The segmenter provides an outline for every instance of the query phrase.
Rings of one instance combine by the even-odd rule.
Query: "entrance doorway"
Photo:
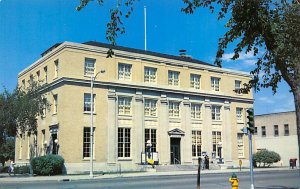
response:
[[[181,158],[180,151],[180,138],[171,138],[170,143],[170,158],[171,158],[170,160],[171,164],[181,164],[181,160],[180,156]]]

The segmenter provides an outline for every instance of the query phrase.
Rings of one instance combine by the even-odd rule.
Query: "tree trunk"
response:
[[[295,108],[296,116],[297,133],[298,139],[298,163],[299,161],[298,165],[300,162],[299,163],[300,159],[300,84],[299,82],[296,84],[297,86],[296,90],[293,91],[294,97]]]

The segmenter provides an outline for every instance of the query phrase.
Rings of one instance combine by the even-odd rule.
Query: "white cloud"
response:
[[[275,103],[275,101],[267,97],[259,97],[257,100],[264,102],[264,103],[273,104]]]
[[[239,58],[235,60],[239,63],[243,65],[241,66],[247,67],[254,66],[257,61],[257,56],[256,58],[253,54],[253,51],[248,52],[247,54],[243,53],[239,54]],[[222,59],[223,61],[228,62],[232,61],[232,59],[231,59],[234,55],[234,53],[225,53],[224,55],[223,53]]]

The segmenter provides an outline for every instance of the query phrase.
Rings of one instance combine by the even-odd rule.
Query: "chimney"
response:
[[[181,49],[180,51],[179,49],[179,56],[182,57],[192,59],[192,56],[186,54],[186,50],[185,49]]]

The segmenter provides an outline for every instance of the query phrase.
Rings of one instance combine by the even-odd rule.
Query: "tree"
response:
[[[43,94],[44,92],[44,87],[39,85],[37,82],[31,81],[30,80],[29,85],[26,89],[17,88],[12,92],[5,90],[0,95],[0,149],[4,149],[8,142],[10,142],[9,137],[14,137],[17,133],[31,132],[35,132],[37,128],[37,117],[44,115],[44,110],[50,107],[49,103]]]
[[[283,78],[290,87],[294,97],[296,115],[299,155],[300,160],[300,79],[299,75],[300,71],[300,0],[295,0],[291,1],[285,0],[189,0],[182,0],[185,6],[180,9],[187,14],[193,14],[196,9],[200,7],[209,8],[211,12],[218,11],[218,19],[229,17],[226,27],[229,29],[219,41],[215,63],[221,67],[222,59],[225,50],[230,43],[237,42],[234,49],[234,54],[231,60],[237,60],[241,52],[251,53],[258,58],[255,69],[250,72],[253,77],[249,83],[245,83],[242,92],[247,92],[253,87],[257,92],[262,88],[271,88],[275,94],[278,84]],[[116,39],[119,34],[123,34],[125,31],[122,20],[129,17],[133,10],[133,6],[136,0],[125,0],[122,4],[119,0],[116,7],[110,10],[111,19],[107,26],[106,38],[112,45],[116,45]],[[92,0],[81,0],[77,10],[80,10],[88,4]],[[113,55],[111,48],[108,52],[108,57]],[[100,5],[104,4],[104,0],[97,0]],[[125,8],[126,14],[123,14]],[[262,77],[259,76],[263,73]]]
[[[280,155],[274,151],[262,150],[254,154],[253,155],[253,159],[254,165],[258,166],[259,167],[269,167],[274,163],[279,162],[281,159]]]
[[[14,138],[12,137],[10,137],[6,139],[5,143],[2,143],[4,144],[0,146],[0,163],[1,163],[3,167],[5,162],[5,161],[9,160],[13,160],[14,159],[15,149],[15,145]]]

